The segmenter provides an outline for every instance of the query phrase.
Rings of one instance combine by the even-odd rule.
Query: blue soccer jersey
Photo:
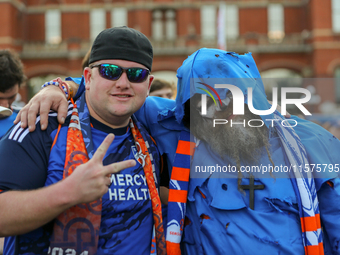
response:
[[[111,177],[112,183],[108,191],[102,198],[102,214],[97,254],[150,254],[153,224],[151,200],[142,165],[137,161],[136,166],[125,169]],[[66,138],[69,116],[59,132],[56,144],[51,148],[54,139],[57,132],[58,125],[55,113],[50,113],[48,129],[44,131],[40,130],[39,116],[37,120],[37,130],[30,134],[27,129],[21,129],[19,124],[13,127],[0,143],[0,160],[1,164],[0,175],[0,190],[28,190],[50,185],[62,179],[66,149]],[[80,112],[81,124],[91,124],[90,130],[92,138],[91,144],[94,152],[109,133],[115,133],[115,138],[103,160],[104,165],[129,159],[138,159],[143,157],[135,143],[129,127],[113,129],[92,118],[82,121],[82,113]],[[6,238],[4,254],[43,254],[47,252],[49,241],[53,226],[52,222],[36,230],[26,234]],[[138,127],[149,145],[149,152],[155,166],[156,186],[158,186],[159,165],[160,159],[158,150],[144,129],[137,123]]]

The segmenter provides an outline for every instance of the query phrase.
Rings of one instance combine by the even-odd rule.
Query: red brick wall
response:
[[[267,30],[268,25],[267,20],[267,9],[265,8],[251,8],[253,9],[246,8],[242,8],[240,9],[239,10],[239,31],[240,35],[243,35],[250,32],[253,32],[261,34],[267,34]]]
[[[45,18],[44,14],[31,14],[27,16],[27,24],[26,28],[28,28],[26,31],[26,40],[29,41],[45,41]]]
[[[148,37],[151,37],[151,27],[152,15],[151,11],[144,9],[145,10],[141,9],[142,10],[134,10],[129,12],[128,19],[128,25],[131,27],[136,29],[140,31]]]
[[[16,8],[12,5],[8,3],[0,3],[0,24],[2,24],[0,27],[0,37],[10,37],[14,39],[21,39],[22,32],[22,28],[21,27],[24,19],[24,15]]]
[[[89,13],[83,12],[80,12],[76,13],[63,13],[62,16],[62,36],[63,40],[73,38],[77,38],[81,40],[88,40],[89,36],[90,27],[89,26]]]
[[[285,33],[287,34],[296,33],[300,33],[308,27],[308,17],[305,8],[297,7],[286,7],[284,12],[285,12],[284,18],[285,20],[285,25],[284,23],[285,29]]]

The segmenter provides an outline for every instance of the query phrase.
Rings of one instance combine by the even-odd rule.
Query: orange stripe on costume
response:
[[[317,245],[303,247],[305,248],[305,255],[317,255],[324,254],[323,242],[322,244],[322,242]]]
[[[330,181],[325,182],[332,188],[334,188],[334,183]]]
[[[198,187],[197,189],[204,199],[206,198],[206,196]]]
[[[192,155],[193,155],[194,150],[195,146],[195,143],[187,141],[179,140],[176,152],[177,154]],[[189,152],[190,154],[187,153]]]
[[[170,189],[169,192],[168,202],[175,202],[186,203],[187,199],[187,191],[185,190],[176,190]]]
[[[172,172],[171,178],[172,180],[183,181],[188,181],[190,174],[190,169],[187,168],[173,167]]]
[[[320,216],[321,215],[317,214],[315,216],[300,218],[301,223],[301,227],[303,231],[303,232],[310,231],[315,231],[320,228],[321,228]]]
[[[61,124],[59,124],[57,132],[54,140],[52,144],[51,149],[51,151],[54,146],[56,142],[61,128]]]

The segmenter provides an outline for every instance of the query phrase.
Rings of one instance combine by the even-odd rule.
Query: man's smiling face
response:
[[[138,110],[144,103],[148,93],[153,77],[150,75],[144,82],[138,83],[133,83],[128,80],[126,72],[122,73],[121,77],[115,81],[106,79],[100,76],[98,68],[86,68],[84,71],[84,75],[86,82],[86,99],[91,115],[95,118],[111,126],[116,127],[127,125],[129,117]],[[112,64],[127,68],[136,67],[147,68],[141,64],[135,62],[123,60],[104,60],[102,61],[98,61],[94,64],[100,63],[104,64]]]

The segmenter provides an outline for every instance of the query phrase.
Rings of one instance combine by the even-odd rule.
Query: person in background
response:
[[[151,86],[149,96],[153,96],[171,99],[173,99],[174,93],[174,86],[169,82],[165,80],[155,78]]]
[[[18,94],[20,86],[24,82],[26,78],[23,69],[23,65],[16,53],[7,49],[3,49],[5,50],[0,50],[0,138],[4,135],[13,124],[13,122],[17,115],[17,111],[12,109],[12,104],[15,100]]]

